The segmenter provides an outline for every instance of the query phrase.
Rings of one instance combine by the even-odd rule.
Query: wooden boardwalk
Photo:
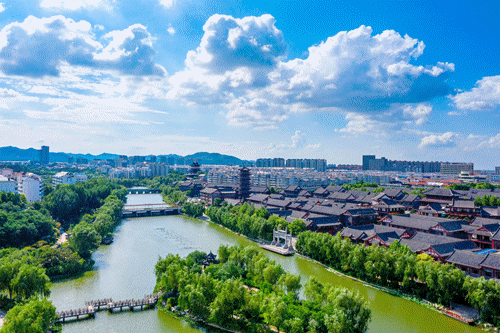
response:
[[[58,312],[57,311],[58,321],[64,323],[68,320],[75,320],[95,318],[95,313],[99,311],[106,310],[111,313],[117,312],[118,308],[120,313],[124,309],[128,309],[133,312],[135,308],[140,308],[141,310],[154,307],[160,296],[164,293],[160,292],[159,293],[146,295],[141,299],[134,299],[115,301],[111,298],[96,300],[86,301],[84,308]]]

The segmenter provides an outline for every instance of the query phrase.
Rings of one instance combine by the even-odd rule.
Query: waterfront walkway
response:
[[[146,295],[141,299],[134,299],[115,301],[111,298],[97,300],[85,301],[85,308],[74,309],[65,311],[57,312],[58,321],[64,323],[68,320],[77,320],[95,318],[95,313],[102,310],[106,310],[111,313],[115,313],[118,308],[120,313],[125,309],[132,311],[137,308],[144,309],[154,307],[160,296],[164,293],[160,292],[159,293]]]

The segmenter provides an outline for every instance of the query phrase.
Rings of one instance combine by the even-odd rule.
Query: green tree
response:
[[[52,328],[57,318],[56,313],[56,309],[51,302],[46,299],[39,300],[34,297],[24,304],[22,303],[15,306],[8,312],[5,318],[5,322],[0,332],[3,333],[45,333]]]
[[[288,225],[288,228],[290,232],[294,235],[297,235],[302,232],[306,230],[307,230],[306,226],[303,220],[301,219],[295,219],[293,222]]]
[[[84,222],[76,225],[73,229],[72,235],[70,238],[70,246],[83,258],[89,258],[92,252],[93,251],[98,248],[101,240],[101,237],[94,227],[93,225]]]
[[[50,295],[50,291],[49,286],[50,280],[45,273],[45,269],[33,265],[23,264],[20,268],[18,273],[15,278],[11,282],[12,290],[15,292],[16,296],[27,299],[33,296],[38,295],[43,297],[47,297]]]

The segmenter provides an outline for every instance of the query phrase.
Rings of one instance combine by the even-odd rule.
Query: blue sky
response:
[[[361,154],[374,154],[392,159],[429,160],[475,162],[477,169],[492,169],[500,164],[500,1],[294,1],[221,1],[175,0],[126,1],[116,0],[53,0],[3,1],[0,11],[0,146],[11,145],[27,148],[49,145],[53,151],[88,153],[110,152],[131,155],[178,153],[184,155],[200,151],[218,152],[248,159],[263,157],[308,158],[326,158],[329,163],[361,163]]]

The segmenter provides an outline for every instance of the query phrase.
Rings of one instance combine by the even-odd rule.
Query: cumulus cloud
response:
[[[0,13],[5,11],[5,8],[4,3],[0,3]]]
[[[427,120],[432,111],[432,106],[426,103],[421,103],[423,104],[411,105],[412,104],[403,106],[403,114],[410,117],[414,119],[416,125],[423,125]]]
[[[469,91],[463,92],[451,97],[457,107],[464,110],[472,110],[476,111],[481,110],[491,110],[500,107],[500,75],[498,76],[485,77],[477,82],[475,87]]]
[[[388,123],[373,119],[370,115],[355,113],[351,113],[353,112],[347,114],[345,118],[347,122],[346,127],[339,129],[337,129],[334,131],[356,135],[361,134],[365,134],[377,137],[383,136],[387,135],[386,131],[391,128],[395,124]]]
[[[440,135],[438,134],[434,134],[423,137],[419,146],[419,148],[425,148],[430,146],[437,147],[444,147],[451,146],[454,144],[454,140],[457,136],[457,134],[452,132],[447,132]]]
[[[145,27],[137,24],[120,31],[113,31],[103,36],[110,42],[105,46],[97,41],[93,33],[91,23],[82,20],[78,22],[60,15],[47,18],[37,18],[30,15],[23,23],[16,22],[5,26],[0,32],[0,68],[5,74],[35,77],[52,76],[60,76],[60,68],[65,64],[107,70],[116,70],[124,74],[135,75],[165,75],[165,70],[161,66],[154,63],[153,58],[155,52],[152,46],[153,39]]]
[[[478,148],[500,148],[500,133],[498,133],[498,134],[494,136],[489,138],[489,139],[484,141],[479,144]]]
[[[44,9],[51,10],[76,11],[75,10],[89,9],[93,10],[97,9],[112,10],[115,4],[115,0],[42,0],[40,3],[40,7]]]
[[[370,27],[362,26],[355,30],[340,32],[317,45],[311,46],[306,59],[285,60],[286,45],[281,31],[276,28],[274,18],[269,15],[236,19],[230,16],[213,15],[204,26],[204,35],[198,49],[188,52],[185,62],[187,68],[171,77],[172,90],[168,93],[169,98],[181,98],[196,104],[215,103],[224,105],[233,119],[237,118],[235,109],[231,109],[231,99],[243,99],[245,105],[255,99],[262,100],[269,105],[282,105],[282,119],[297,109],[323,111],[335,109],[358,113],[368,113],[381,112],[403,105],[406,109],[404,116],[414,118],[417,124],[423,124],[432,110],[426,102],[435,97],[450,94],[450,88],[445,81],[454,70],[454,64],[440,62],[431,66],[416,66],[411,63],[423,53],[425,46],[423,42],[390,30],[374,36]],[[267,117],[266,112],[261,111],[257,120],[265,118],[272,122],[273,117]],[[248,115],[248,108],[240,109],[243,115]]]
[[[176,30],[170,25],[168,29],[167,28],[167,32],[171,35],[174,35],[176,32]]]
[[[420,56],[423,52],[425,44],[407,36],[402,37],[396,31],[386,30],[381,34],[373,36],[371,27],[362,26],[357,29],[347,32],[341,32],[318,45],[309,48],[309,55],[305,60],[296,59],[280,64],[275,80],[274,89],[287,95],[289,100],[302,101],[317,107],[338,107],[360,112],[365,112],[375,109],[385,109],[394,103],[417,103],[426,101],[434,97],[448,93],[449,89],[445,82],[450,72],[454,70],[454,64],[440,63],[434,66],[414,66],[410,62]]]
[[[268,14],[257,17],[246,17],[242,19],[236,19],[230,16],[216,14],[209,18],[203,27],[204,35],[199,47],[194,51],[189,51],[186,58],[186,64],[188,68],[198,67],[206,69],[210,72],[221,73],[233,70],[242,67],[266,67],[275,65],[280,57],[284,55],[286,48],[282,32],[275,27],[275,19]]]
[[[291,148],[301,148],[305,145],[306,137],[305,139],[305,134],[298,130],[297,130],[292,137],[292,141]]]

